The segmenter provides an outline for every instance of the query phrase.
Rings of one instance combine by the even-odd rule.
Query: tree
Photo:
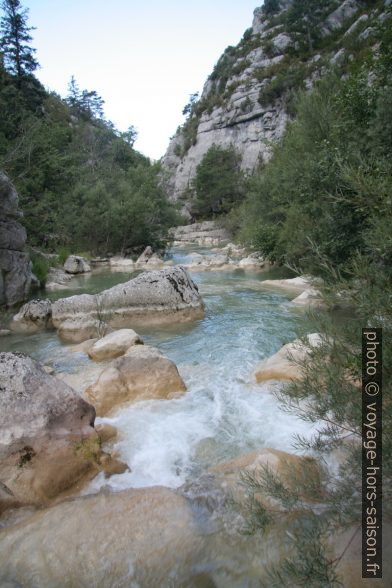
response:
[[[228,213],[235,204],[239,203],[243,196],[243,185],[244,181],[243,174],[240,168],[241,158],[233,147],[226,149],[216,145],[212,145],[203,158],[196,171],[196,175],[193,186],[195,190],[197,200],[196,204],[198,216],[206,217],[217,214]]]
[[[262,8],[264,13],[267,15],[271,15],[277,12],[278,12],[279,8],[280,8],[279,4],[279,0],[265,0],[264,4]]]
[[[2,7],[4,14],[0,23],[0,29],[2,34],[1,43],[1,47],[4,57],[4,63],[6,70],[17,76],[19,87],[23,78],[33,73],[38,66],[38,63],[34,57],[35,49],[30,46],[32,39],[30,32],[33,28],[27,26],[28,9],[22,9],[20,0],[3,0]]]
[[[71,79],[68,85],[68,94],[66,100],[66,101],[71,108],[78,108],[80,104],[81,94],[79,87],[74,76],[72,75]]]
[[[184,116],[189,114],[191,113],[194,106],[198,100],[199,98],[199,93],[197,92],[192,94],[191,93],[189,101],[185,106],[183,109],[182,113]]]
[[[138,135],[138,133],[136,129],[133,125],[130,125],[127,130],[127,131],[121,133],[121,138],[131,147],[133,147]]]

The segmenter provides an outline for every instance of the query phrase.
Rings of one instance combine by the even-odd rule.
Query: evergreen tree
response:
[[[19,87],[24,76],[27,76],[33,73],[38,66],[38,63],[34,57],[35,49],[30,46],[32,39],[30,32],[33,28],[27,26],[28,13],[28,9],[22,9],[20,0],[3,0],[1,7],[3,8],[4,14],[0,22],[1,38],[1,48],[4,58],[4,66],[10,73],[17,76],[18,83]]]

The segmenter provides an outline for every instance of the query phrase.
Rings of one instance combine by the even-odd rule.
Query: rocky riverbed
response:
[[[218,271],[206,271],[194,263],[195,255],[207,260],[228,254],[222,245],[219,252],[189,244],[176,245],[166,263],[187,266],[203,305],[203,315],[166,324],[139,323],[134,330],[111,328],[106,336],[99,335],[77,344],[61,340],[54,329],[41,329],[30,334],[14,333],[0,339],[1,350],[26,353],[46,368],[39,368],[41,380],[74,398],[74,402],[92,413],[86,431],[78,432],[71,423],[67,434],[50,429],[49,439],[57,439],[52,452],[77,444],[77,465],[81,472],[70,489],[42,495],[45,480],[33,486],[42,490],[38,501],[28,504],[23,493],[37,477],[33,464],[40,458],[31,432],[28,444],[21,436],[18,459],[27,459],[3,480],[6,505],[0,524],[6,528],[0,533],[0,578],[4,585],[53,586],[127,586],[134,584],[146,586],[254,586],[265,578],[265,565],[285,552],[284,535],[291,525],[288,520],[268,537],[248,537],[242,532],[246,523],[241,507],[233,508],[233,496],[240,506],[247,497],[240,472],[256,470],[266,464],[282,472],[288,466],[318,475],[318,467],[292,449],[292,434],[312,435],[313,427],[281,411],[273,393],[288,378],[301,376],[289,374],[285,349],[273,356],[306,329],[303,314],[289,302],[310,286],[306,279],[293,285],[285,270],[266,267],[242,268],[233,263]],[[74,291],[63,290],[50,294],[53,299],[77,292],[96,293],[137,275],[137,271],[117,272],[106,266],[72,280]],[[9,487],[15,471],[24,475],[19,498],[17,483]],[[357,553],[349,550],[345,557],[349,568]],[[271,289],[268,280],[283,280]],[[310,336],[309,345],[317,344],[317,336]],[[26,452],[25,447],[32,447],[38,456]],[[51,457],[44,451],[42,464]],[[98,444],[86,443],[90,439],[100,439]],[[45,434],[37,435],[44,446]],[[60,473],[53,468],[51,480]],[[150,277],[163,270],[152,270]],[[17,414],[7,420],[18,421]]]

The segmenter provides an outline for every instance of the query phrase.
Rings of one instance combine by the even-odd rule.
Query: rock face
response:
[[[95,342],[87,351],[89,357],[95,361],[101,361],[121,356],[131,347],[138,344],[143,344],[143,341],[137,333],[131,329],[121,329],[109,334]]]
[[[312,349],[317,347],[322,344],[321,336],[316,333],[307,335],[308,346],[298,339],[291,343],[284,345],[276,354],[260,363],[257,368],[255,373],[256,381],[261,382],[271,380],[298,380],[302,378],[302,374],[301,363],[307,359]]]
[[[0,305],[13,305],[26,299],[29,294],[32,276],[31,275],[31,266],[29,255],[23,251],[26,241],[26,231],[18,221],[22,215],[18,208],[18,196],[16,191],[12,184],[6,175],[0,172]]]
[[[27,586],[45,588],[73,586],[99,586],[103,588],[114,586],[119,588],[165,586],[197,586],[192,583],[187,583],[201,547],[196,524],[186,499],[165,488],[156,487],[109,494],[101,494],[75,499],[39,513],[25,523],[0,533],[0,586]]]
[[[186,387],[174,363],[167,358],[157,349],[139,344],[130,348],[124,356],[117,359],[104,370],[95,384],[86,390],[86,396],[96,409],[98,416],[103,416],[107,414],[113,409],[124,403],[141,400],[172,398],[185,391]]]
[[[82,257],[74,255],[70,255],[67,259],[64,264],[64,270],[69,274],[74,274],[87,273],[91,271],[91,268],[87,260]]]
[[[155,324],[177,322],[185,322],[204,317],[203,302],[196,286],[183,267],[178,266],[161,270],[144,273],[127,282],[113,287],[97,295],[91,295],[85,294],[58,300],[52,304],[52,317],[53,325],[58,329],[60,337],[72,341],[79,341],[97,336],[97,329],[100,323],[106,323],[114,328],[131,327],[142,324]]]
[[[289,120],[288,97],[290,93],[281,81],[285,76],[288,80],[296,70],[299,75],[299,82],[292,85],[294,89],[311,89],[315,82],[329,71],[325,64],[332,56],[356,14],[364,7],[360,0],[340,0],[336,2],[326,0],[320,14],[317,26],[322,35],[337,35],[336,45],[324,55],[317,54],[317,49],[311,50],[307,61],[293,63],[292,57],[300,42],[306,43],[306,39],[299,40],[299,32],[288,33],[283,22],[283,12],[290,8],[293,0],[280,0],[278,14],[268,17],[261,6],[255,10],[252,29],[248,30],[238,45],[225,50],[205,84],[200,98],[187,121],[176,133],[169,145],[163,160],[163,166],[166,173],[165,182],[172,199],[185,201],[184,211],[191,211],[189,196],[197,167],[210,147],[217,145],[224,148],[234,147],[242,157],[242,168],[246,171],[252,171],[262,162],[268,161],[271,155],[273,144],[282,138]],[[384,16],[381,10],[372,12],[375,20]]]
[[[10,326],[12,331],[23,333],[33,333],[42,330],[48,329],[52,327],[51,314],[52,316],[51,301],[47,299],[43,300],[33,300],[23,305],[19,312],[14,316]]]
[[[171,229],[171,235],[175,241],[183,243],[195,243],[201,245],[218,245],[223,240],[228,240],[230,236],[226,229],[221,228],[215,221],[205,221],[203,222],[180,226]]]
[[[44,503],[78,482],[94,468],[93,454],[99,455],[99,445],[97,435],[94,429],[95,410],[72,389],[47,373],[37,362],[22,354],[0,353],[0,478],[2,486],[6,488],[14,500],[21,504]]]

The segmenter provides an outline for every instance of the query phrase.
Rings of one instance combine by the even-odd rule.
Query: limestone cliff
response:
[[[390,0],[370,2],[363,0],[312,0],[315,9],[305,17],[299,7],[303,2],[292,0],[272,1],[255,10],[252,28],[247,30],[237,47],[228,47],[220,58],[205,84],[200,99],[191,106],[188,119],[172,139],[163,160],[166,184],[171,199],[189,202],[192,190],[192,182],[198,165],[209,148],[214,144],[224,147],[234,146],[242,157],[242,169],[251,171],[260,163],[267,161],[270,156],[272,145],[283,136],[288,122],[293,115],[293,97],[298,89],[308,89],[328,71],[333,67],[340,68],[342,75],[346,61],[359,57],[361,48],[366,47],[370,50],[376,45],[373,28],[391,16]],[[274,8],[268,13],[268,4]]]
[[[26,232],[24,228],[18,221],[22,214],[18,209],[18,196],[16,191],[12,184],[6,175],[0,172],[0,305],[13,305],[26,299],[29,292],[31,281],[31,266],[29,256],[24,250],[26,239]]]

